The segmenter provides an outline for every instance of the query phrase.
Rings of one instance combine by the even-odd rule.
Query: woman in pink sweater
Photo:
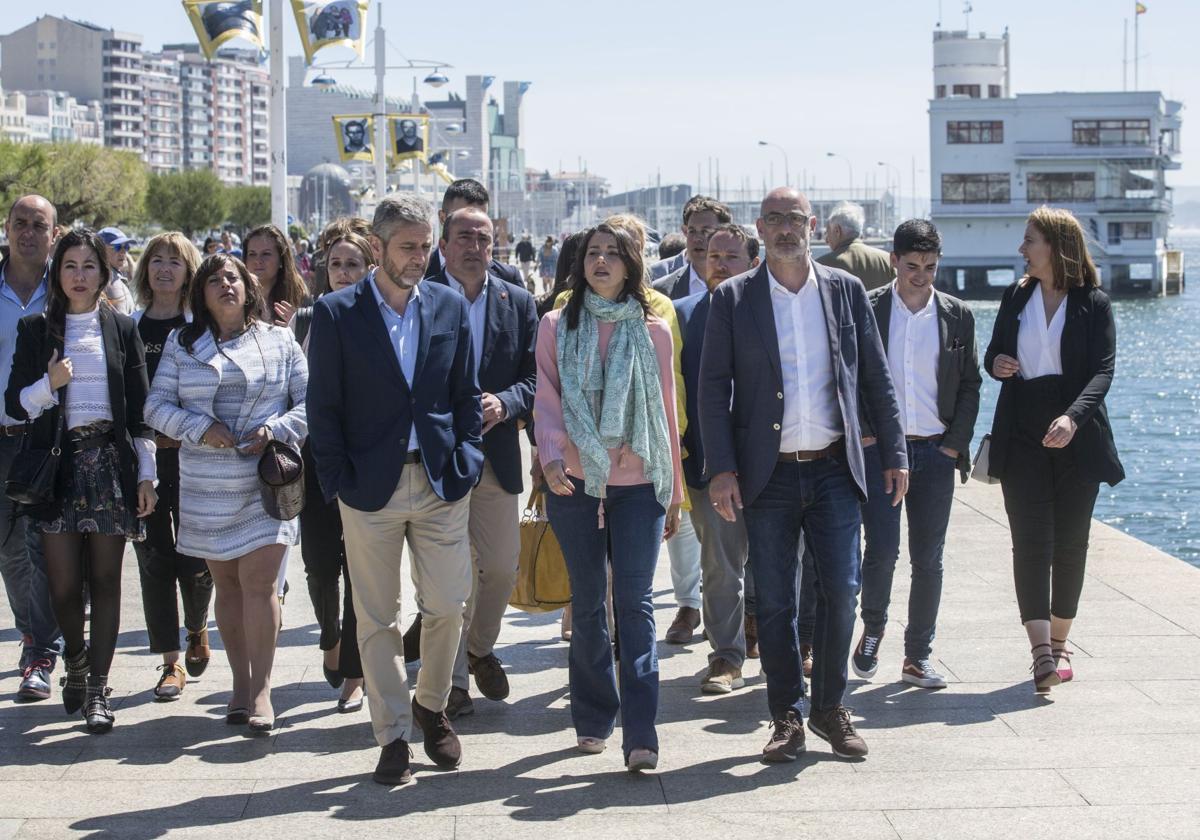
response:
[[[675,406],[672,341],[668,325],[649,314],[642,286],[643,266],[640,251],[625,231],[602,224],[584,234],[572,274],[570,299],[563,309],[545,314],[540,324],[536,353],[538,378],[534,409],[539,457],[551,495],[546,503],[550,522],[561,545],[571,581],[574,622],[569,659],[571,710],[581,752],[601,753],[621,711],[624,757],[631,772],[655,769],[659,755],[655,723],[658,701],[658,675],[651,585],[662,541],[677,530],[683,490]],[[607,558],[612,554],[613,592],[622,650],[620,689],[615,676],[606,612]]]

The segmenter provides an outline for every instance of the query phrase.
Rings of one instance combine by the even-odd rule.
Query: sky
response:
[[[449,62],[451,85],[438,91],[423,85],[422,98],[441,99],[470,73],[533,82],[525,98],[526,165],[549,170],[586,168],[607,178],[614,193],[654,183],[709,183],[710,158],[726,188],[747,183],[757,191],[768,178],[783,181],[783,153],[759,139],[784,147],[794,182],[804,175],[819,189],[845,186],[850,162],[859,188],[867,177],[901,179],[903,194],[910,194],[915,161],[918,195],[928,195],[928,99],[932,90],[932,32],[940,17],[944,30],[965,28],[961,0],[739,0],[572,2],[568,0],[456,0],[440,8],[384,0],[383,12],[391,63],[406,58]],[[996,35],[1009,28],[1013,92],[1122,90],[1123,20],[1129,19],[1129,54],[1133,55],[1133,0],[974,0],[968,28]],[[1193,0],[1143,0],[1149,11],[1140,17],[1140,87],[1185,102],[1182,136],[1185,167],[1169,175],[1170,185],[1200,185],[1200,164],[1186,165],[1187,155],[1200,145],[1200,49],[1200,3]],[[99,4],[94,0],[40,0],[22,17],[17,0],[2,0],[5,32],[20,27],[40,13],[63,15],[142,34],[146,48],[196,38],[177,0],[131,0]],[[371,73],[328,71],[339,81],[368,89],[374,85]],[[295,25],[285,1],[288,54],[301,54]],[[389,75],[389,93],[410,94],[412,75]],[[331,49],[317,55],[317,63],[351,57],[349,50]],[[372,1],[369,25],[373,31],[377,4]]]

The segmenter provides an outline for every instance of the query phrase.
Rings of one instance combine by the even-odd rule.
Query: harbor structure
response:
[[[1008,30],[999,37],[938,29],[934,33],[934,94],[929,106],[930,132],[931,215],[946,243],[938,281],[940,288],[969,297],[996,297],[1025,270],[1018,250],[1029,211],[1046,203],[1072,210],[1090,235],[1092,252],[1105,289],[1116,294],[1161,294],[1166,291],[1172,252],[1167,238],[1173,203],[1166,172],[1180,169],[1181,102],[1167,100],[1160,91],[1055,92],[1012,95],[1010,87]]]

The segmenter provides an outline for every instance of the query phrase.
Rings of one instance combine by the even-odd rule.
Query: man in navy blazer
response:
[[[859,396],[874,426],[888,490],[898,504],[907,489],[906,448],[888,367],[863,284],[848,273],[813,264],[808,243],[817,222],[807,197],[785,186],[765,196],[756,228],[767,247],[766,265],[722,283],[712,295],[701,364],[699,411],[711,505],[729,522],[744,514],[755,586],[760,652],[773,728],[763,760],[792,761],[805,749],[800,704],[804,684],[797,633],[797,566],[800,535],[813,558],[819,594],[809,727],[842,757],[862,757],[868,752],[842,704],[859,583],[859,505],[867,493],[858,411]]]
[[[457,767],[462,749],[445,713],[455,657],[460,643],[463,611],[473,583],[468,535],[469,493],[480,477],[482,410],[466,300],[448,287],[421,282],[432,246],[431,207],[419,198],[404,195],[380,201],[373,219],[371,244],[378,267],[355,286],[321,297],[315,304],[310,336],[309,433],[320,481],[327,497],[339,500],[358,627],[358,638],[374,733],[383,750],[373,778],[383,784],[403,784],[410,779],[408,745],[413,718],[422,730],[426,754],[441,768]],[[423,616],[422,663],[410,709],[398,613],[401,546],[408,541],[416,599]]]
[[[470,498],[469,537],[474,568],[473,589],[464,614],[463,637],[457,657],[446,713],[451,719],[473,712],[474,706],[467,689],[471,672],[481,693],[490,700],[504,700],[509,694],[508,680],[494,651],[503,618],[515,582],[520,551],[519,498],[524,483],[517,423],[527,420],[532,409],[536,379],[535,342],[537,320],[535,299],[522,287],[507,282],[489,272],[493,238],[493,225],[484,210],[471,206],[451,213],[444,222],[439,247],[446,261],[441,272],[425,280],[453,289],[467,301],[474,353],[482,395],[484,463],[480,479]],[[411,628],[405,635],[407,645],[417,630]]]
[[[475,179],[458,179],[448,186],[443,195],[441,207],[438,212],[439,224],[444,228],[446,221],[451,214],[461,209],[469,207],[480,208],[485,214],[489,211],[490,196],[486,188]],[[490,259],[489,272],[508,282],[524,287],[523,278],[518,267]],[[435,276],[443,271],[445,263],[443,254],[440,247],[433,251],[425,270],[425,277]]]

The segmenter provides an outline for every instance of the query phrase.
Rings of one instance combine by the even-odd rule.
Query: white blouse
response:
[[[113,419],[108,388],[107,368],[98,308],[90,312],[77,314],[67,313],[65,317],[64,346],[63,357],[72,360],[72,377],[66,388],[66,429],[79,428],[97,421]],[[31,419],[36,419],[46,410],[58,404],[58,395],[51,387],[48,372],[41,379],[21,391],[20,401]],[[154,440],[134,437],[134,447],[138,458],[139,480],[156,480],[155,447]]]
[[[1062,334],[1066,315],[1066,298],[1062,301],[1047,325],[1043,296],[1040,288],[1035,288],[1026,305],[1018,317],[1019,322],[1017,356],[1021,377],[1028,380],[1044,376],[1062,374],[1061,351]]]

